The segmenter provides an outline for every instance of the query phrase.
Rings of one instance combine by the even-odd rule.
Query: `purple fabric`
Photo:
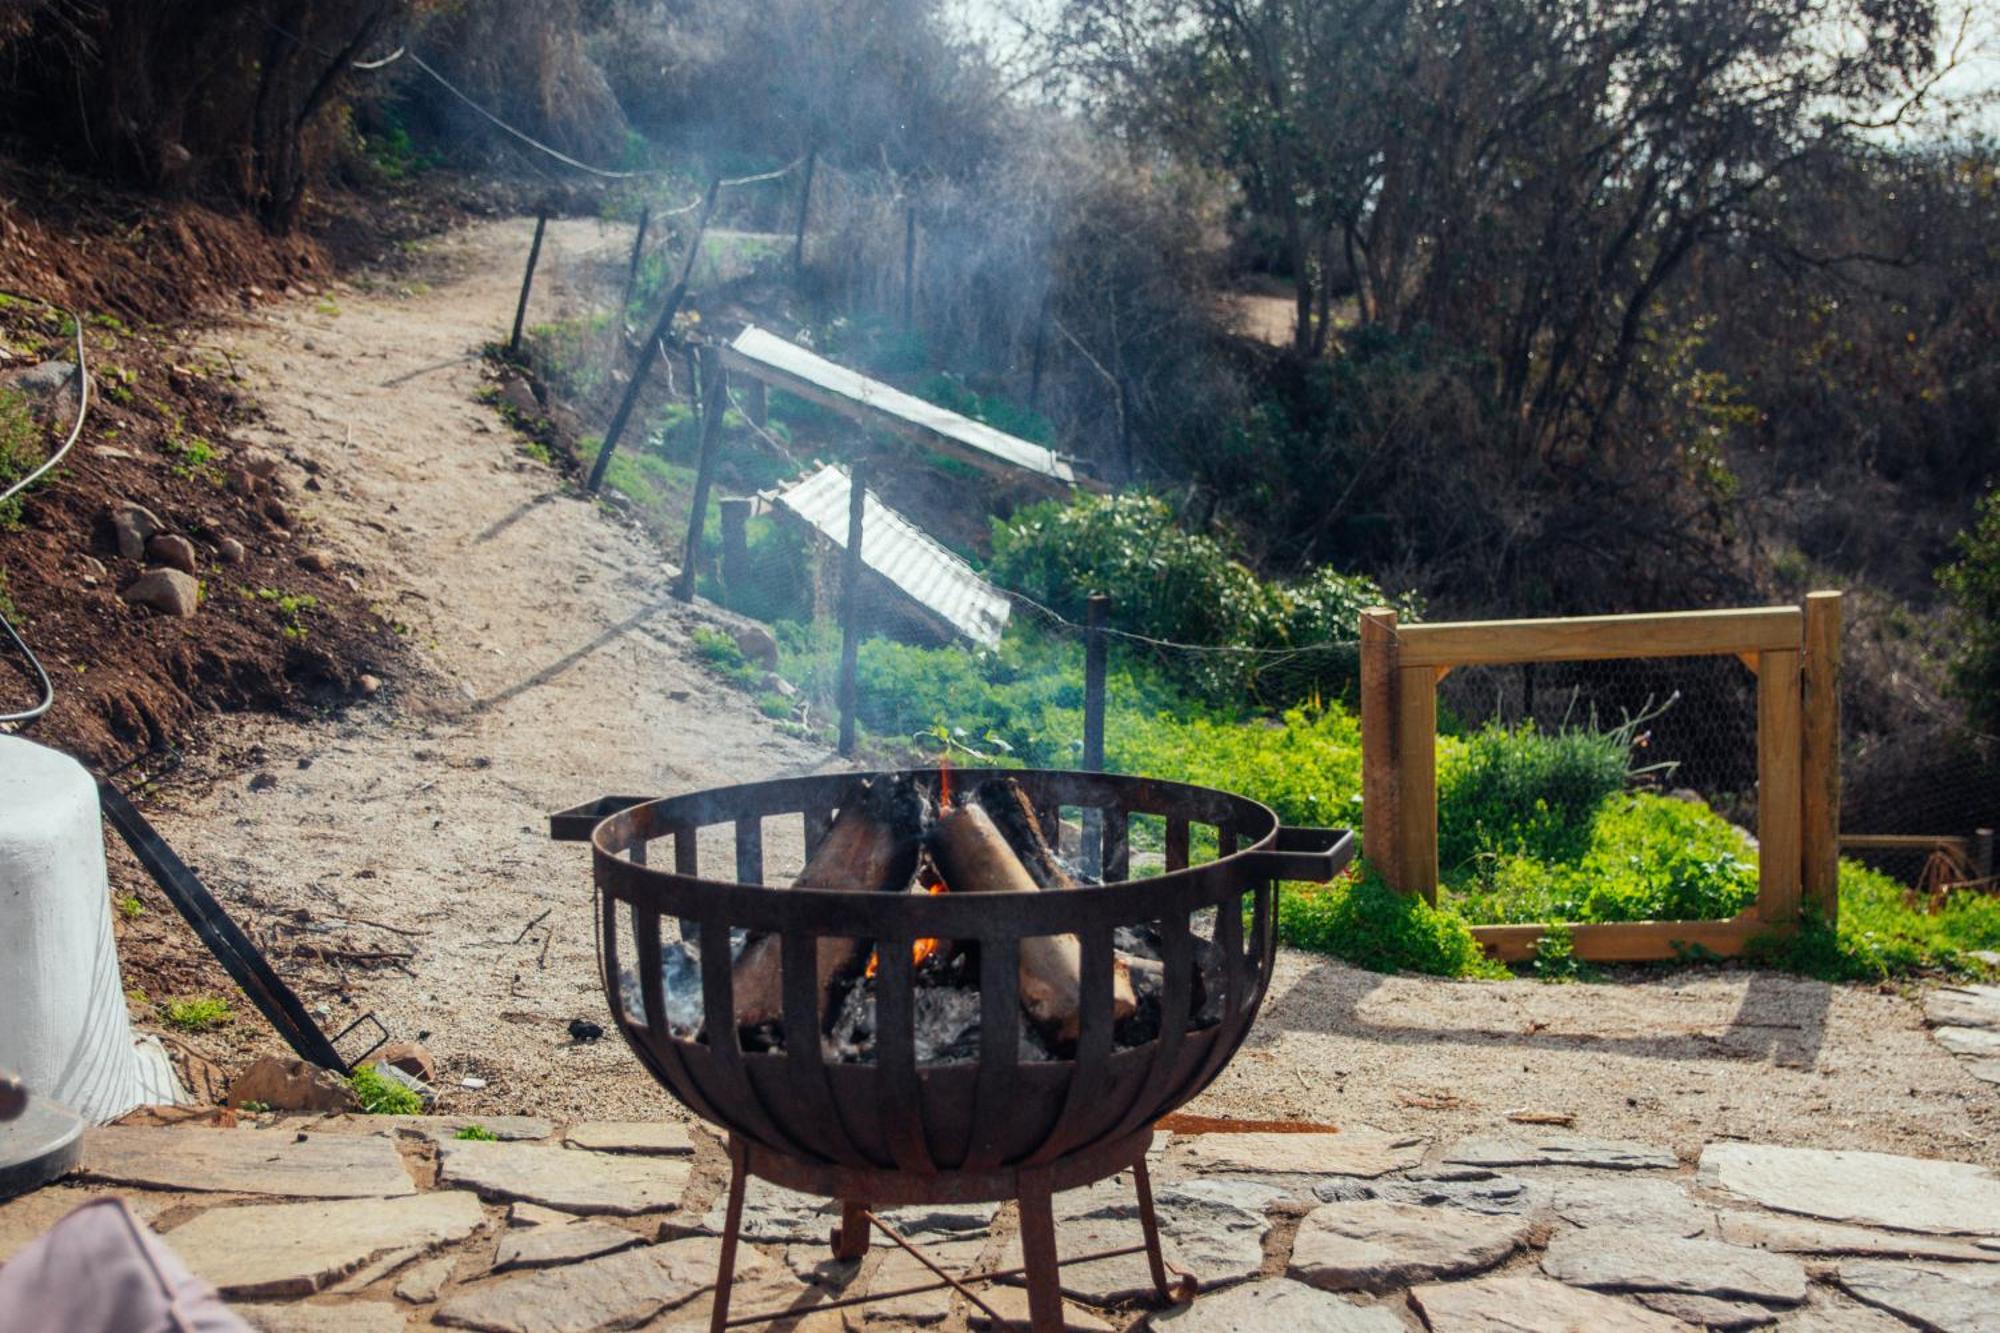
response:
[[[250,1333],[248,1326],[228,1309],[212,1287],[196,1278],[153,1232],[135,1217],[120,1198],[100,1198],[77,1208],[0,1267],[0,1333]]]

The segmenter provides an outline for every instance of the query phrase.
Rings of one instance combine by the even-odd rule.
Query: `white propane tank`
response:
[[[102,827],[95,783],[74,759],[17,737],[0,735],[0,1066],[19,1074],[33,1093],[69,1107],[95,1123],[112,1120],[139,1105],[176,1102],[181,1093],[158,1040],[134,1041],[113,941]]]

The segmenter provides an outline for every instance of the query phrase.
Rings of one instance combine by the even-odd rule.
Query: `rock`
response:
[[[1858,1261],[1839,1265],[1836,1276],[1839,1285],[1858,1300],[1891,1313],[1933,1333],[1993,1333],[2000,1328],[2000,1268],[1967,1269],[1939,1264],[1904,1265]]]
[[[455,1262],[447,1256],[416,1265],[395,1285],[394,1294],[400,1299],[417,1304],[428,1304],[436,1300],[443,1286],[449,1279]]]
[[[124,559],[137,562],[144,560],[147,546],[152,537],[164,531],[165,525],[153,512],[141,505],[127,501],[113,507],[110,514],[119,554]]]
[[[1504,1261],[1526,1242],[1533,1228],[1524,1218],[1482,1214],[1454,1208],[1430,1208],[1408,1203],[1370,1200],[1325,1205],[1308,1214],[1299,1227],[1288,1272],[1289,1276],[1326,1290],[1382,1292],[1410,1284],[1482,1272]]]
[[[244,470],[252,476],[261,480],[269,480],[276,477],[281,465],[280,459],[269,451],[256,448],[249,448],[237,452],[237,460]]]
[[[1911,1258],[1969,1262],[2000,1258],[1976,1243],[1915,1233],[1886,1232],[1785,1217],[1724,1210],[1717,1214],[1720,1238],[1731,1243],[1789,1253],[1890,1258]]]
[[[731,1290],[730,1315],[732,1319],[784,1311],[783,1317],[749,1326],[792,1333],[847,1333],[853,1326],[842,1319],[843,1312],[858,1321],[866,1315],[863,1309],[816,1311],[815,1307],[831,1298],[820,1289],[803,1284],[747,1246],[738,1251],[739,1260]],[[713,1284],[648,1327],[660,1333],[709,1333],[713,1312]],[[755,1260],[755,1266],[746,1269],[745,1260]]]
[[[183,536],[166,534],[157,534],[146,543],[146,556],[155,564],[179,570],[191,575],[198,573],[198,557],[193,543]]]
[[[189,618],[195,615],[199,605],[200,585],[194,577],[175,569],[154,569],[143,574],[120,594],[126,602],[151,608],[176,617]]]
[[[434,1084],[437,1080],[435,1060],[429,1051],[422,1044],[409,1040],[397,1040],[385,1044],[373,1056],[375,1064],[393,1067],[428,1084]]]
[[[948,1288],[897,1297],[861,1306],[865,1322],[909,1327],[941,1323],[949,1316],[955,1296]],[[937,1281],[935,1275],[912,1255],[898,1247],[886,1250],[869,1279],[870,1292],[887,1292]],[[931,1259],[946,1271],[956,1275],[974,1271],[984,1244],[983,1240],[947,1242],[924,1247]]]
[[[350,1199],[307,1203],[255,1204],[211,1209],[167,1233],[167,1242],[196,1275],[215,1285],[225,1297],[295,1297],[313,1293],[385,1252],[406,1251],[420,1254],[466,1238],[484,1226],[485,1216],[476,1198],[463,1192],[446,1191],[393,1199]]]
[[[393,1143],[385,1138],[331,1134],[309,1135],[280,1130],[150,1129],[112,1126],[87,1132],[80,1174],[91,1179],[151,1189],[173,1189],[329,1199],[382,1198],[414,1194],[417,1190]]]
[[[996,1284],[988,1286],[980,1296],[1004,1322],[999,1326],[1008,1333],[1027,1328],[1030,1315],[1028,1297],[1024,1288]],[[1066,1301],[1062,1311],[1062,1327],[1065,1333],[1112,1333],[1113,1325],[1092,1313]],[[969,1307],[969,1328],[986,1329],[997,1327],[979,1307]]]
[[[1937,1027],[1932,1030],[1932,1037],[1943,1047],[1954,1054],[1971,1058],[2000,1058],[2000,1029],[1976,1027]]]
[[[292,513],[281,500],[272,497],[264,500],[261,506],[261,511],[269,524],[277,529],[289,530],[295,526]]]
[[[1290,1333],[1403,1333],[1407,1326],[1386,1307],[1364,1307],[1293,1280],[1276,1278],[1246,1283],[1223,1291],[1198,1295],[1193,1302],[1153,1316],[1145,1327],[1164,1333],[1271,1333],[1272,1329]]]
[[[0,386],[29,397],[37,414],[46,422],[62,422],[66,428],[73,425],[77,409],[77,389],[79,378],[76,363],[63,360],[50,360],[0,377]]]
[[[1675,1170],[1680,1164],[1671,1150],[1624,1140],[1602,1140],[1569,1135],[1552,1134],[1518,1138],[1475,1138],[1462,1141],[1446,1152],[1446,1163],[1490,1168],[1542,1166],[1561,1166],[1613,1170],[1658,1169]]]
[[[508,1226],[516,1228],[543,1226],[562,1226],[578,1220],[572,1215],[530,1203],[516,1202],[509,1205]]]
[[[1731,1301],[1683,1293],[1641,1292],[1632,1297],[1641,1305],[1696,1327],[1725,1331],[1754,1328],[1776,1323],[1779,1313],[1769,1307],[1751,1302]]]
[[[345,1112],[359,1110],[359,1101],[344,1078],[299,1058],[265,1055],[231,1081],[228,1105],[241,1109],[246,1103],[256,1102],[273,1111]]]
[[[1552,1240],[1540,1263],[1547,1275],[1576,1286],[1615,1291],[1677,1292],[1726,1300],[1752,1300],[1774,1305],[1797,1305],[1806,1298],[1806,1276],[1803,1265],[1789,1256],[1703,1239],[1684,1239],[1630,1228],[1600,1227],[1562,1233]]]
[[[1202,1179],[1156,1184],[1155,1201],[1164,1258],[1195,1275],[1207,1289],[1256,1277],[1262,1270],[1264,1239],[1271,1226],[1265,1212],[1287,1192],[1266,1182]],[[1068,1261],[1078,1255],[1143,1243],[1135,1189],[1129,1175],[1123,1174],[1084,1189],[1059,1193],[1053,1202],[1059,1253],[1063,1257],[1062,1288],[1073,1296],[1098,1305],[1154,1294],[1149,1264],[1143,1253],[1079,1264]],[[1009,1240],[999,1268],[1011,1268],[1023,1263],[1018,1236]]]
[[[510,375],[500,381],[498,392],[501,402],[518,416],[530,420],[541,416],[542,408],[531,387],[521,378]]]
[[[827,1199],[796,1192],[753,1178],[748,1183],[739,1231],[744,1240],[767,1242],[825,1243],[831,1229],[839,1223],[839,1207]],[[727,1197],[720,1193],[700,1223],[704,1230],[719,1233],[724,1226]]]
[[[363,1301],[328,1305],[282,1304],[235,1305],[232,1309],[259,1333],[403,1333],[408,1326],[405,1311],[386,1301]]]
[[[1513,1177],[1493,1177],[1479,1180],[1424,1179],[1395,1180],[1359,1186],[1366,1192],[1352,1197],[1373,1197],[1431,1207],[1448,1206],[1479,1212],[1523,1214],[1542,1211],[1549,1205],[1548,1188]],[[1326,1198],[1328,1202],[1343,1201],[1339,1198]]]
[[[1723,1190],[1771,1209],[1843,1222],[1939,1234],[2000,1235],[2000,1176],[1975,1165],[1866,1152],[1717,1143],[1703,1149],[1699,1180],[1707,1187]]]
[[[581,1214],[631,1215],[676,1208],[689,1179],[689,1166],[683,1162],[628,1155],[594,1153],[536,1144],[446,1140],[439,1142],[440,1183],[469,1186],[488,1199],[518,1199]]]
[[[358,692],[364,696],[372,696],[378,693],[382,687],[383,683],[379,677],[371,673],[364,673],[357,678],[356,685]]]
[[[242,542],[232,537],[223,537],[217,544],[218,559],[225,564],[234,565],[242,563],[248,554]]]
[[[647,1237],[608,1222],[580,1219],[557,1225],[545,1224],[511,1228],[500,1237],[493,1271],[500,1272],[518,1268],[538,1268],[604,1255],[644,1243]]]
[[[879,1214],[888,1225],[906,1237],[931,1237],[960,1236],[983,1231],[989,1227],[1000,1206],[997,1202],[949,1205],[913,1205],[884,1211]]]
[[[693,1141],[689,1127],[681,1122],[664,1120],[640,1122],[581,1122],[571,1127],[565,1134],[565,1141],[572,1147],[594,1151],[670,1155],[685,1155],[693,1152]]]
[[[75,1209],[93,1200],[119,1192],[97,1187],[84,1188],[61,1184],[53,1184],[0,1203],[0,1265],[4,1265],[17,1252],[39,1237]],[[150,1223],[162,1213],[181,1206],[209,1202],[197,1196],[163,1193],[139,1193],[126,1196],[126,1204],[142,1221]]]
[[[1416,1286],[1409,1295],[1433,1333],[1583,1333],[1598,1330],[1617,1330],[1621,1333],[1690,1333],[1690,1326],[1674,1318],[1642,1309],[1626,1301],[1534,1276],[1480,1278],[1469,1282]]]
[[[296,561],[301,567],[309,571],[324,574],[333,572],[337,565],[337,559],[330,553],[319,548],[302,553]]]
[[[779,650],[776,640],[769,630],[760,625],[750,624],[733,630],[733,637],[737,647],[748,661],[772,672],[777,671],[779,666]]]
[[[2000,1030],[2000,985],[1941,986],[1928,992],[1924,999],[1925,1021],[1932,1026]]]
[[[458,1291],[435,1311],[434,1323],[495,1333],[593,1333],[597,1330],[636,1327],[713,1286],[719,1249],[714,1238],[695,1238],[635,1249],[559,1267],[537,1270]],[[747,1247],[738,1247],[738,1280],[749,1277],[772,1262]]]
[[[1816,1288],[1807,1307],[1792,1312],[1783,1325],[1784,1333],[1909,1333],[1910,1325],[1885,1313],[1851,1300],[1826,1288]]]
[[[1418,1165],[1423,1160],[1424,1138],[1390,1134],[1361,1124],[1334,1134],[1217,1133],[1186,1136],[1185,1163],[1197,1172],[1375,1177]]]
[[[1612,1177],[1588,1177],[1562,1182],[1553,1191],[1552,1208],[1560,1218],[1580,1227],[1618,1226],[1690,1238],[1707,1233],[1715,1224],[1715,1209],[1693,1201],[1677,1182],[1650,1178]]]

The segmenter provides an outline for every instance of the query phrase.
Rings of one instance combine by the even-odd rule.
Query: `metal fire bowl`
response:
[[[1353,857],[1349,831],[1285,828],[1267,806],[1218,790],[1135,777],[1063,771],[1011,771],[1051,831],[1067,820],[1064,854],[1102,865],[1104,885],[1036,894],[910,894],[765,886],[762,875],[765,820],[800,819],[809,857],[861,780],[901,774],[843,774],[775,780],[658,799],[611,797],[551,817],[554,838],[591,842],[600,903],[601,973],[614,1021],[641,1062],[680,1103],[749,1144],[825,1173],[868,1172],[883,1203],[879,1172],[928,1179],[927,1198],[948,1174],[968,1193],[1011,1192],[1011,1172],[1057,1165],[1122,1144],[1209,1086],[1248,1035],[1269,984],[1275,945],[1275,897],[1279,880],[1328,881]],[[742,1051],[734,1022],[710,1023],[700,1039],[671,1036],[665,1019],[660,966],[664,924],[678,918],[687,938],[698,940],[705,1014],[733,1015],[729,938],[735,929],[781,935],[785,1048],[756,1053]],[[1114,1050],[1111,982],[1115,927],[1151,925],[1163,939],[1164,1014],[1188,1014],[1196,972],[1195,927],[1210,933],[1220,957],[1221,1020],[1203,1030],[1165,1019],[1154,1041]],[[977,1060],[920,1066],[915,1057],[912,943],[924,937],[978,944],[981,1009]],[[1080,1034],[1071,1059],[1022,1061],[1019,1054],[1018,943],[1024,936],[1079,936],[1084,974]],[[873,940],[880,953],[874,1063],[842,1064],[823,1059],[815,958],[820,936]],[[1144,815],[1164,820],[1166,872],[1128,880],[1130,821]],[[702,873],[698,833],[723,824],[733,827],[733,879]],[[644,1014],[629,1013],[620,997],[620,969],[637,969]],[[1192,832],[1213,829],[1217,859],[1190,866]],[[950,780],[963,791],[998,773],[954,769]]]

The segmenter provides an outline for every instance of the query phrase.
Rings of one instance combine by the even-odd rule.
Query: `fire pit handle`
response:
[[[549,816],[551,840],[567,842],[590,842],[596,826],[604,820],[631,808],[654,799],[650,797],[607,795]]]
[[[1354,836],[1351,830],[1282,826],[1277,829],[1272,848],[1245,854],[1254,859],[1262,873],[1274,879],[1323,883],[1331,880],[1349,865],[1354,855]]]

